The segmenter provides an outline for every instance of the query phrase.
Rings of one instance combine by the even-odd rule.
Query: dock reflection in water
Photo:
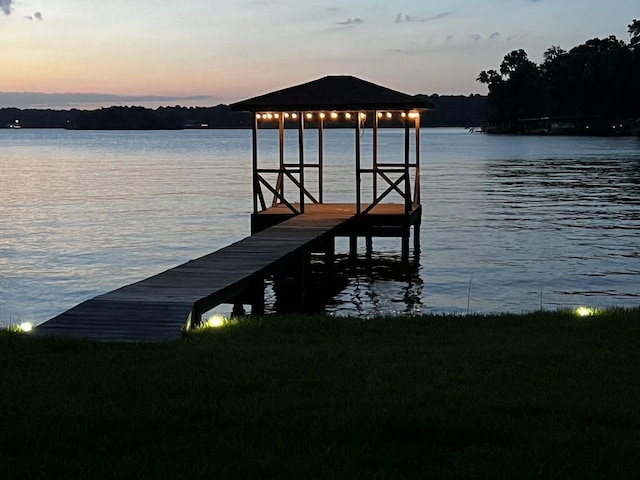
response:
[[[333,264],[326,265],[322,256],[312,256],[304,295],[300,294],[300,278],[288,277],[271,278],[266,282],[265,305],[267,313],[327,313],[331,315],[370,318],[377,315],[420,315],[423,311],[423,281],[420,274],[419,253],[411,253],[408,260],[403,260],[401,254],[388,252],[378,253],[374,252],[369,255],[362,253],[357,258],[352,258],[347,254],[337,254]]]

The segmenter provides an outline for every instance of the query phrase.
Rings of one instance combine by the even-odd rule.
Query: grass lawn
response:
[[[104,344],[32,337],[8,332],[0,333],[0,478],[142,478],[159,479],[296,478],[491,478],[632,478],[640,475],[640,309],[580,318],[570,312],[491,316],[428,316],[416,318],[383,318],[366,321],[320,317],[263,317],[192,334],[178,342],[144,345]]]

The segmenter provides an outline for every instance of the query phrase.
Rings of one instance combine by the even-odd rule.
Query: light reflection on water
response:
[[[374,239],[374,263],[362,259],[354,265],[337,258],[344,289],[329,301],[326,310],[338,315],[402,314],[428,312],[467,312],[519,311],[574,306],[631,306],[640,304],[640,208],[640,140],[632,138],[502,137],[469,134],[460,129],[431,129],[423,134],[423,205],[422,250],[418,264],[406,270],[399,266],[399,239]],[[250,131],[119,132],[83,132],[23,129],[0,131],[0,325],[28,320],[38,323],[86,299],[215,250],[248,235],[250,208]],[[353,201],[353,132],[341,130],[326,130],[327,201]],[[381,131],[382,154],[402,153],[402,131]],[[276,142],[273,131],[260,136],[265,158],[274,157]],[[311,159],[318,149],[313,131],[307,137],[306,155]],[[370,155],[371,136],[364,135],[363,155]],[[286,136],[294,157],[297,138],[293,134]],[[338,242],[338,253],[347,253],[346,242]]]

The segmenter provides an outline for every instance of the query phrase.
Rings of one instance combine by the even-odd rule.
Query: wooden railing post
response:
[[[324,157],[324,119],[320,117],[318,120],[318,165],[319,171],[318,173],[319,177],[318,181],[319,193],[319,203],[323,204],[323,191]],[[302,117],[302,111],[300,115]]]
[[[300,213],[305,214],[305,193],[304,188],[305,184],[304,179],[304,116],[299,114],[298,119],[298,136],[299,158],[299,166],[300,170],[299,174],[300,188],[300,193],[299,197],[300,205]]]
[[[285,159],[285,119],[282,111],[279,116],[279,170],[278,174],[275,188],[279,193],[281,197],[284,197],[284,181]],[[277,197],[274,195],[272,203],[272,206],[276,206],[277,202]]]
[[[374,111],[373,126],[373,137],[372,141],[373,159],[372,158],[373,166],[373,177],[372,181],[373,197],[374,204],[378,198],[377,182],[378,178],[378,120],[377,111]]]
[[[356,214],[361,214],[361,146],[360,142],[361,132],[361,121],[360,114],[358,114],[358,118],[356,123],[355,136],[355,149],[356,191]]]
[[[409,172],[410,160],[410,125],[408,117],[404,120],[405,128],[405,141],[404,164],[405,186],[404,191],[405,209],[405,213],[410,213],[412,205],[411,190],[411,185]]]
[[[416,163],[415,172],[414,199],[414,208],[421,204],[421,177],[420,154],[420,144],[421,140],[420,135],[420,126],[421,118],[419,114],[415,120],[415,165]]]
[[[257,113],[253,111],[252,116],[252,166],[253,170],[252,174],[253,182],[253,212],[254,214],[258,212],[258,193],[260,188],[259,184],[258,175],[258,123]]]

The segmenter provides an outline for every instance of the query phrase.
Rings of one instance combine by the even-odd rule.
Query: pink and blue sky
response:
[[[0,107],[41,108],[93,108],[112,105],[212,105],[228,103],[331,74],[351,74],[411,94],[421,93],[458,94],[486,93],[486,87],[474,81],[481,70],[497,67],[506,53],[515,49],[525,48],[531,59],[539,63],[545,50],[553,44],[568,49],[594,37],[614,35],[628,42],[627,24],[640,16],[639,0],[372,0],[312,1],[292,0],[171,0],[0,0]]]

